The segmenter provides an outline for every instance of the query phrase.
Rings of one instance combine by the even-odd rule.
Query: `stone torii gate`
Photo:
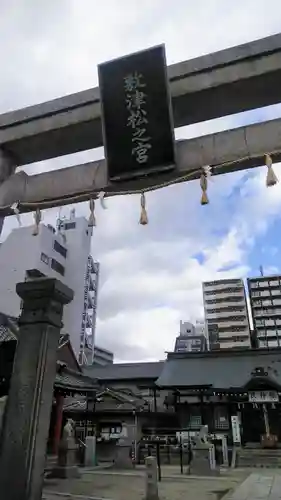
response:
[[[17,166],[101,146],[101,133],[99,91],[95,89],[29,108],[0,116],[0,218],[14,213],[13,203],[17,203],[21,213],[95,198],[102,190],[108,195],[154,189],[167,183],[174,183],[199,177],[204,166],[211,165],[215,174],[261,165],[267,152],[275,162],[281,160],[281,120],[275,120],[176,143],[176,168],[172,171],[115,184],[108,181],[106,161],[92,162],[52,172],[29,176],[21,171],[15,173]],[[24,301],[21,319],[21,341],[18,346],[2,433],[0,456],[0,489],[5,492],[7,500],[40,500],[42,491],[45,447],[49,423],[49,415],[56,364],[56,352],[64,304],[70,303],[73,293],[55,279],[41,278],[17,285],[17,292]],[[281,98],[281,34],[276,36],[209,55],[168,68],[171,89],[174,121],[176,127],[279,102]],[[17,465],[16,476],[13,472],[13,464]]]
[[[201,137],[176,142],[176,167],[173,171],[115,184],[108,181],[107,168],[104,160],[87,163],[55,171],[30,176],[22,171],[15,173],[16,167],[38,161],[97,147],[102,145],[99,92],[97,88],[20,110],[0,115],[0,216],[4,217],[15,213],[11,208],[13,203],[20,202],[20,213],[82,201],[95,197],[102,190],[108,196],[125,192],[137,192],[169,183],[175,183],[200,177],[202,166],[212,165],[214,174],[225,173],[262,165],[265,153],[270,153],[274,162],[281,161],[281,119],[246,126]],[[281,34],[266,38],[168,67],[168,75],[171,89],[174,123],[176,127],[281,102]]]

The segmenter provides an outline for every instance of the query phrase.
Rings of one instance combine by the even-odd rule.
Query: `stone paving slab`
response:
[[[114,500],[112,499],[107,499],[104,497],[98,497],[79,495],[74,495],[66,493],[53,492],[51,493],[47,493],[43,494],[42,499],[43,500]]]
[[[227,500],[277,500],[281,499],[281,475],[277,473],[271,473],[264,472],[260,473],[252,473],[231,495],[227,496]]]
[[[280,471],[263,469],[252,473],[245,479],[245,472],[237,470],[235,476],[208,478],[185,476],[186,481],[180,481],[180,477],[166,478],[159,484],[159,495],[161,500],[281,500],[281,476]],[[144,477],[124,472],[125,473],[92,474],[86,473],[83,479],[78,481],[60,481],[54,484],[49,483],[49,488],[44,491],[43,500],[61,500],[65,499],[74,500],[138,500],[143,499],[144,491]]]
[[[85,474],[80,480],[61,480],[50,482],[46,486],[44,492],[45,500],[63,500],[61,499],[84,500],[143,500],[145,491],[145,478],[141,476],[131,476],[120,474]],[[178,478],[171,479],[165,478],[158,484],[160,500],[220,500],[228,491],[233,489],[240,483],[243,478],[238,479],[228,478],[228,482],[219,478],[203,478],[195,477],[183,481]],[[57,495],[61,493],[65,495]]]

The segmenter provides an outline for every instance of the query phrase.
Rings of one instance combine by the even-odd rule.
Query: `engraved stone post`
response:
[[[228,449],[227,439],[226,436],[223,436],[222,439],[222,448],[223,462],[223,466],[227,467],[229,466]]]
[[[212,443],[209,447],[209,462],[211,472],[216,470],[216,464],[215,451],[215,447]]]
[[[146,489],[145,500],[159,500],[158,490],[157,473],[157,463],[155,457],[146,457],[145,461],[146,467]]]
[[[5,500],[41,500],[46,452],[54,383],[56,371],[57,352],[63,311],[63,306],[71,301],[74,293],[67,287],[57,280],[48,278],[39,278],[32,281],[17,284],[16,291],[23,301],[23,308],[19,322],[20,326],[19,338],[14,362],[14,366],[4,419],[0,444],[0,492],[4,492]]]
[[[2,149],[0,149],[0,185],[5,182],[8,178],[14,174],[16,167],[16,165],[12,157],[6,152]],[[4,217],[0,217],[0,235],[1,233],[4,221]],[[5,205],[5,195],[2,201]]]

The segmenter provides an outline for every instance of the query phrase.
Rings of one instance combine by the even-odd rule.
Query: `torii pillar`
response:
[[[17,166],[14,160],[11,155],[2,149],[0,147],[0,185],[10,177],[15,171]],[[4,217],[0,217],[0,236],[2,231],[4,221]]]
[[[17,284],[16,288],[17,294],[23,299],[23,307],[19,322],[20,326],[19,336],[8,398],[5,411],[0,439],[0,496],[4,495],[5,500],[41,500],[43,484],[47,442],[53,394],[53,389],[56,371],[57,351],[62,323],[63,306],[69,303],[73,298],[73,292],[58,280],[49,278],[38,278],[34,280]]]

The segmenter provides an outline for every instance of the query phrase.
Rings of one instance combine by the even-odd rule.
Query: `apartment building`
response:
[[[261,348],[266,347],[274,347],[281,346],[281,275],[273,275],[271,276],[261,276],[247,279],[248,285],[251,310],[255,335],[257,340],[257,346]]]
[[[249,321],[244,283],[242,279],[225,279],[223,280],[211,281],[203,283],[203,297],[206,327],[207,328],[209,345],[210,350],[233,348],[251,348]]]

